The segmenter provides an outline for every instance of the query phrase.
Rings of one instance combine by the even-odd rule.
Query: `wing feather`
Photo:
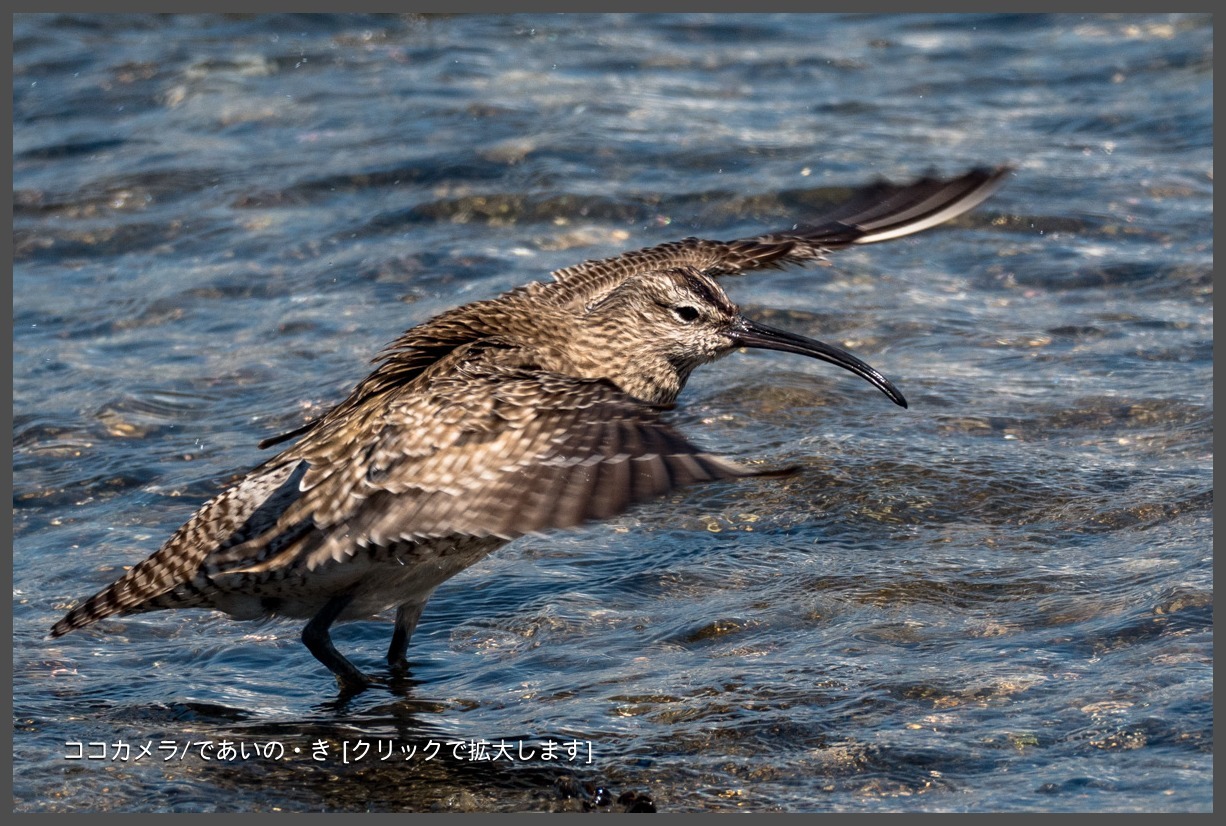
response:
[[[857,244],[875,243],[919,232],[963,214],[984,201],[1000,188],[1013,168],[1002,166],[994,169],[978,168],[950,180],[929,176],[904,185],[881,182],[860,188],[843,204],[805,224],[789,230],[726,242],[689,238],[627,253],[608,259],[593,260],[553,272],[556,283],[547,291],[548,299],[559,304],[577,300],[593,303],[626,279],[644,271],[691,267],[712,275],[735,275],[762,268],[779,268],[820,258],[829,252]]]
[[[472,404],[468,417],[452,419],[448,433],[414,431],[395,421],[386,421],[376,440],[389,443],[370,452],[381,459],[379,474],[365,474],[355,490],[348,488],[352,475],[315,466],[315,483],[286,514],[281,529],[310,517],[329,538],[302,561],[309,569],[356,550],[359,544],[460,536],[512,538],[526,534],[612,517],[685,484],[765,474],[703,452],[661,419],[661,410],[633,399],[611,383],[538,372],[492,373],[470,393],[488,393],[494,402],[487,408]],[[407,438],[412,442],[406,450],[398,444]],[[435,410],[433,419],[449,418]]]

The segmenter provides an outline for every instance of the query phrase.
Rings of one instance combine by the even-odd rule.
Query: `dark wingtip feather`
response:
[[[759,471],[753,471],[747,475],[752,478],[762,478],[767,479],[786,478],[800,474],[801,468],[798,464],[775,469],[766,469]]]
[[[319,423],[321,419],[315,419],[295,429],[279,435],[266,438],[262,440],[258,443],[257,447],[262,450],[289,440],[308,432],[316,427]]]

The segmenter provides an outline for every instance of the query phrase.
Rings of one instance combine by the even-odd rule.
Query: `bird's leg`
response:
[[[394,630],[387,656],[388,665],[395,671],[402,671],[408,669],[407,652],[412,634],[424,609],[425,601],[414,603],[405,603],[398,607]]]
[[[334,674],[343,691],[360,691],[369,687],[371,681],[359,670],[336,650],[330,638],[329,628],[353,598],[350,594],[332,598],[306,625],[302,634],[302,641],[311,653]]]

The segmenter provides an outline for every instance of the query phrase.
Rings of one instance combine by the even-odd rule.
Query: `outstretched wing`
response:
[[[926,177],[904,186],[881,181],[860,189],[848,201],[809,224],[794,229],[726,242],[689,238],[623,254],[613,258],[590,261],[553,272],[557,284],[549,291],[551,298],[561,304],[577,298],[592,302],[627,278],[641,272],[691,266],[710,275],[732,275],[763,268],[778,268],[816,259],[833,250],[897,238],[919,232],[963,214],[987,199],[1002,185],[1011,167],[976,169],[953,179]]]
[[[314,569],[329,561],[345,559],[363,547],[390,547],[438,538],[483,537],[510,539],[529,533],[605,519],[682,486],[709,481],[790,472],[755,470],[703,452],[660,418],[660,410],[632,398],[608,381],[581,379],[537,371],[489,369],[478,375],[443,374],[435,383],[387,406],[370,433],[350,439],[354,452],[338,457],[332,444],[314,454],[308,447],[301,454],[311,467],[301,481],[302,494],[270,534],[285,535],[306,522],[319,532],[320,542],[302,543],[271,556],[258,553],[259,538],[210,558],[209,567],[219,573],[258,573],[289,565]]]

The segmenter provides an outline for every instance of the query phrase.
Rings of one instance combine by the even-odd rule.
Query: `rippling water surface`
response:
[[[19,810],[822,810],[1212,810],[1212,18],[1183,16],[633,17],[22,17],[14,20],[14,807]],[[901,411],[864,383],[818,362],[762,351],[737,354],[697,372],[671,419],[699,444],[733,457],[801,468],[794,478],[693,488],[603,525],[520,540],[438,589],[414,638],[411,679],[343,701],[290,622],[240,623],[206,612],[168,612],[114,620],[51,642],[45,632],[65,609],[147,555],[228,478],[265,458],[255,443],[318,414],[365,374],[367,360],[404,328],[580,261],[690,235],[727,239],[792,226],[861,182],[1000,163],[1017,165],[1008,186],[970,216],[916,238],[832,255],[829,265],[757,275],[728,284],[750,316],[849,347],[895,380],[912,404]],[[340,627],[337,647],[376,671],[391,627],[374,621]],[[511,749],[470,761],[479,740]]]

